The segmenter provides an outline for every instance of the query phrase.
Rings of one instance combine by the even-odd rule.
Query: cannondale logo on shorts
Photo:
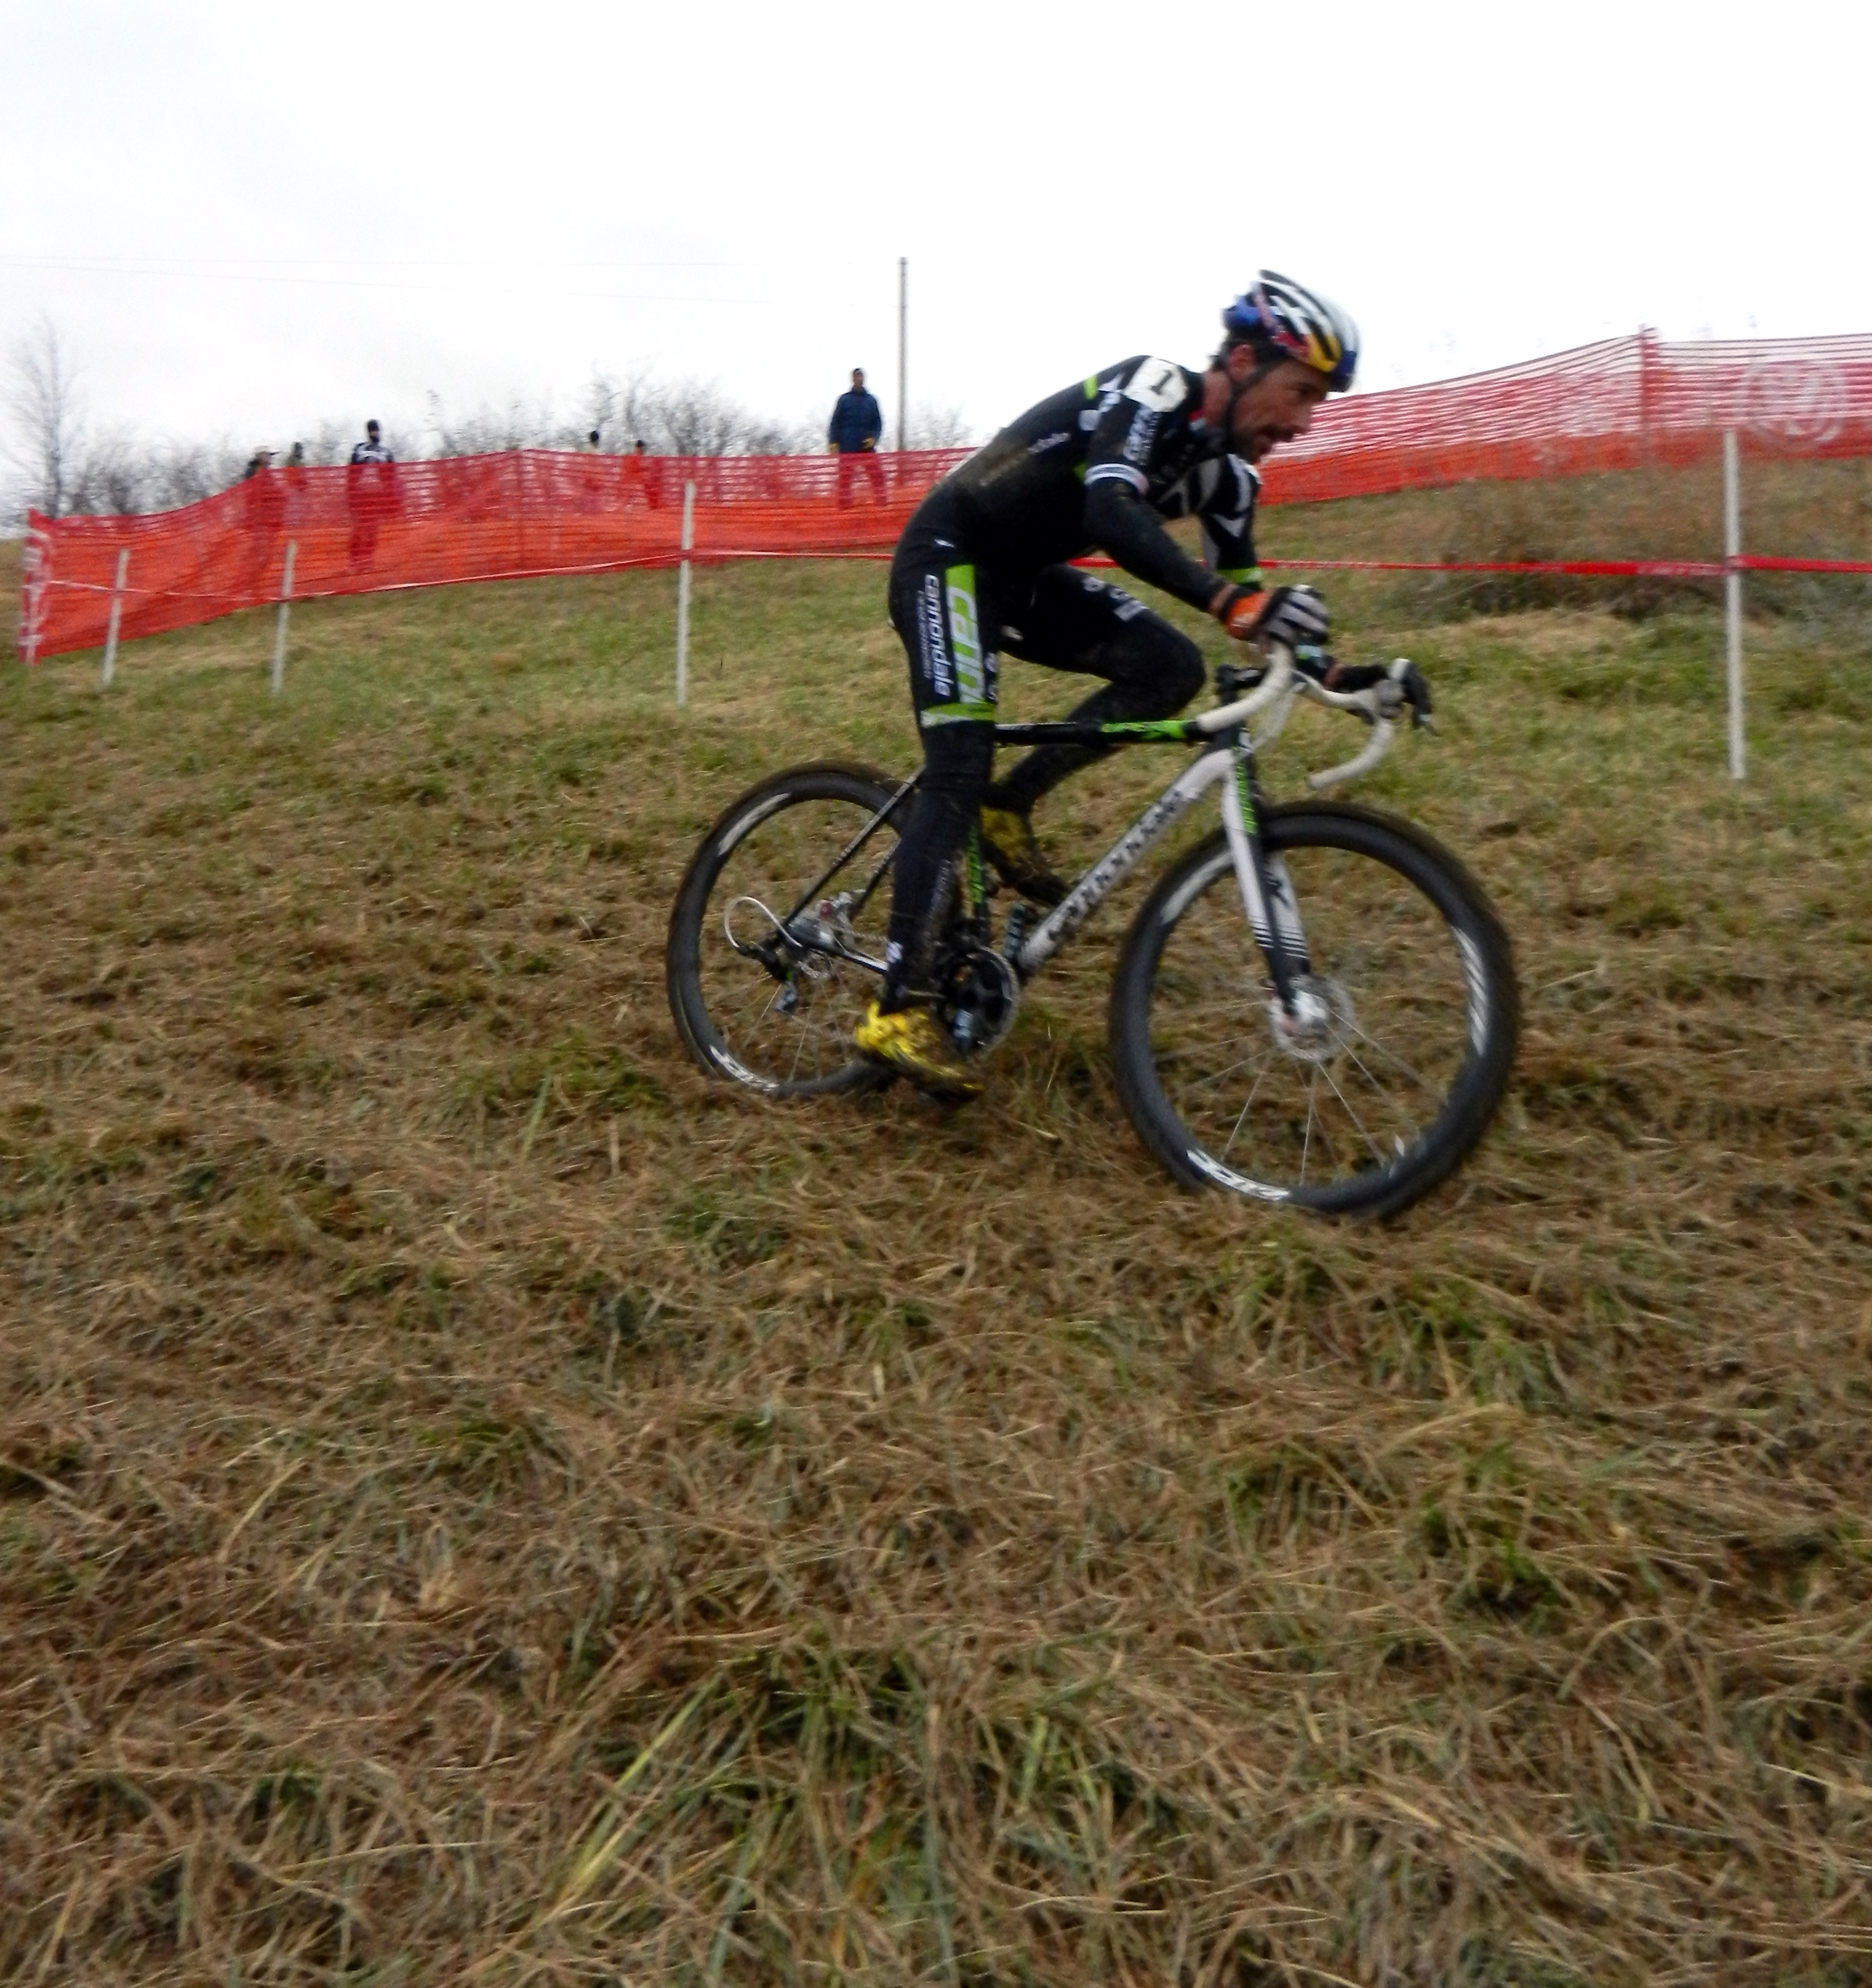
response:
[[[937,575],[933,573],[925,575],[921,604],[924,666],[932,692],[938,698],[946,700],[954,694],[954,683],[944,624],[942,587]]]

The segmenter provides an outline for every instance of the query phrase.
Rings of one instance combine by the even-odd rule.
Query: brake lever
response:
[[[1401,691],[1402,700],[1410,708],[1411,729],[1436,732],[1433,702],[1428,682],[1414,661],[1401,657],[1390,664],[1390,678]]]
[[[1398,658],[1388,665],[1340,665],[1317,651],[1306,657],[1301,688],[1323,704],[1355,713],[1374,732],[1365,748],[1350,761],[1309,776],[1309,784],[1316,793],[1347,783],[1374,768],[1388,754],[1398,718],[1407,708],[1413,728],[1432,728],[1431,693],[1426,680],[1409,658]]]
[[[1342,665],[1323,658],[1327,667],[1312,680],[1316,690],[1331,693],[1323,700],[1353,711],[1367,724],[1396,720],[1407,708],[1412,728],[1434,730],[1432,698],[1428,681],[1413,661],[1401,656],[1387,665]]]

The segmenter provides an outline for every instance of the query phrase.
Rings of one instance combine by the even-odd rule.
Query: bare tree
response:
[[[240,479],[248,458],[246,452],[225,436],[213,443],[171,442],[156,445],[150,451],[146,493],[152,509],[172,509],[195,502],[227,489]]]
[[[654,402],[654,387],[647,370],[640,363],[634,363],[617,398],[615,416],[621,450],[632,450],[637,438],[650,441],[657,422]]]
[[[68,508],[71,474],[83,439],[83,411],[77,390],[77,369],[68,341],[48,314],[15,340],[6,372],[6,401],[12,432],[5,453],[20,474],[26,501],[52,516],[63,515]]]
[[[312,438],[306,443],[306,461],[312,465],[340,465],[347,461],[350,445],[344,425],[328,418],[321,421],[312,432]]]
[[[240,479],[252,451],[225,435],[211,441],[150,438],[127,424],[91,431],[85,423],[69,342],[47,318],[19,340],[5,372],[0,407],[12,431],[4,451],[18,470],[17,498],[56,516],[76,512],[114,516],[181,507],[227,489]],[[516,394],[505,403],[456,414],[436,391],[429,394],[426,431],[386,429],[384,438],[400,460],[497,452],[518,448],[576,448],[596,427],[608,452],[627,452],[640,437],[658,454],[703,457],[816,452],[819,441],[816,421],[789,422],[752,411],[714,381],[662,380],[635,363],[620,380],[598,369],[563,414],[549,397],[532,402]],[[933,448],[971,439],[959,411],[924,404],[912,416],[914,445]],[[346,462],[359,428],[327,420],[300,434],[309,465]]]
[[[600,438],[599,447],[605,453],[616,453],[629,444],[620,442],[617,431],[619,397],[617,387],[610,377],[596,368],[580,400],[580,411],[571,430],[571,445],[582,447],[590,434],[595,431]]]
[[[755,414],[725,394],[718,383],[689,380],[647,386],[644,395],[651,419],[651,432],[665,453],[693,457],[782,454],[815,447],[816,429]]]
[[[723,455],[735,452],[746,422],[742,409],[727,397],[717,384],[690,381],[678,382],[658,390],[656,409],[668,452],[680,456],[701,457]]]
[[[940,406],[926,401],[917,403],[910,414],[908,446],[914,449],[930,449],[969,445],[975,439],[974,430],[958,406]]]
[[[555,446],[561,441],[558,424],[546,407],[530,407],[516,394],[501,409],[486,404],[472,412],[451,416],[441,395],[432,389],[428,396],[428,428],[435,441],[434,454],[441,457],[493,453],[521,448]]]
[[[621,384],[598,370],[579,396],[571,419],[556,415],[549,401],[532,405],[515,397],[502,409],[485,405],[473,413],[451,415],[438,393],[430,393],[428,426],[438,456],[488,452],[522,447],[570,448],[581,446],[595,427],[609,452],[628,451],[641,437],[656,453],[696,457],[783,453],[813,447],[816,437],[811,430],[752,413],[713,381],[663,381],[634,368]]]
[[[150,488],[154,464],[150,451],[128,427],[119,425],[85,438],[67,472],[66,496],[68,509],[73,513],[127,516],[153,508]]]
[[[761,418],[752,418],[742,433],[739,452],[762,456],[818,453],[818,432],[816,423],[792,424]]]

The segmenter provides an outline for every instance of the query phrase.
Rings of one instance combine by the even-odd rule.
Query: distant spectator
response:
[[[354,446],[350,454],[346,492],[353,522],[350,547],[350,567],[354,572],[372,564],[381,524],[398,509],[394,455],[382,441],[380,423],[373,418],[367,422],[366,439]]]
[[[381,438],[380,424],[373,418],[366,422],[366,438],[353,446],[350,459],[351,465],[358,465],[393,464],[396,458]]]
[[[289,452],[284,469],[287,522],[295,523],[303,513],[308,485],[305,444],[301,441],[295,441]]]
[[[853,476],[862,468],[875,500],[882,504],[884,499],[884,482],[881,465],[874,454],[883,432],[883,418],[877,400],[867,390],[863,368],[853,369],[850,388],[836,401],[828,429],[828,442],[840,457],[836,499],[840,508],[850,508]]]
[[[264,445],[255,448],[242,475],[244,526],[248,536],[241,581],[242,590],[264,590],[285,516],[286,496],[279,474],[272,468],[272,451]]]
[[[647,443],[643,438],[637,438],[625,463],[627,474],[627,502],[631,492],[640,495],[647,509],[659,507],[661,493],[661,471],[660,464],[650,455]]]
[[[573,499],[574,509],[583,516],[593,514],[600,509],[601,475],[595,462],[590,468],[576,473]],[[596,458],[602,455],[601,430],[594,427],[578,442],[576,452],[583,456]]]

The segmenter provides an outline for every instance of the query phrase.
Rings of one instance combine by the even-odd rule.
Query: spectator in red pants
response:
[[[242,593],[263,594],[268,581],[279,580],[276,563],[280,536],[286,516],[286,493],[279,472],[272,468],[272,451],[263,445],[255,449],[245,471],[242,483],[247,549],[239,585]]]
[[[349,549],[349,566],[354,573],[373,563],[381,524],[398,509],[394,455],[382,441],[380,423],[375,418],[367,421],[366,440],[353,446],[350,459],[346,491],[353,524]]]
[[[882,466],[875,453],[884,429],[881,413],[877,398],[867,390],[863,368],[853,369],[850,388],[836,403],[828,431],[829,445],[839,455],[837,502],[840,509],[850,508],[853,476],[862,471],[877,502],[884,502],[885,489]]]

